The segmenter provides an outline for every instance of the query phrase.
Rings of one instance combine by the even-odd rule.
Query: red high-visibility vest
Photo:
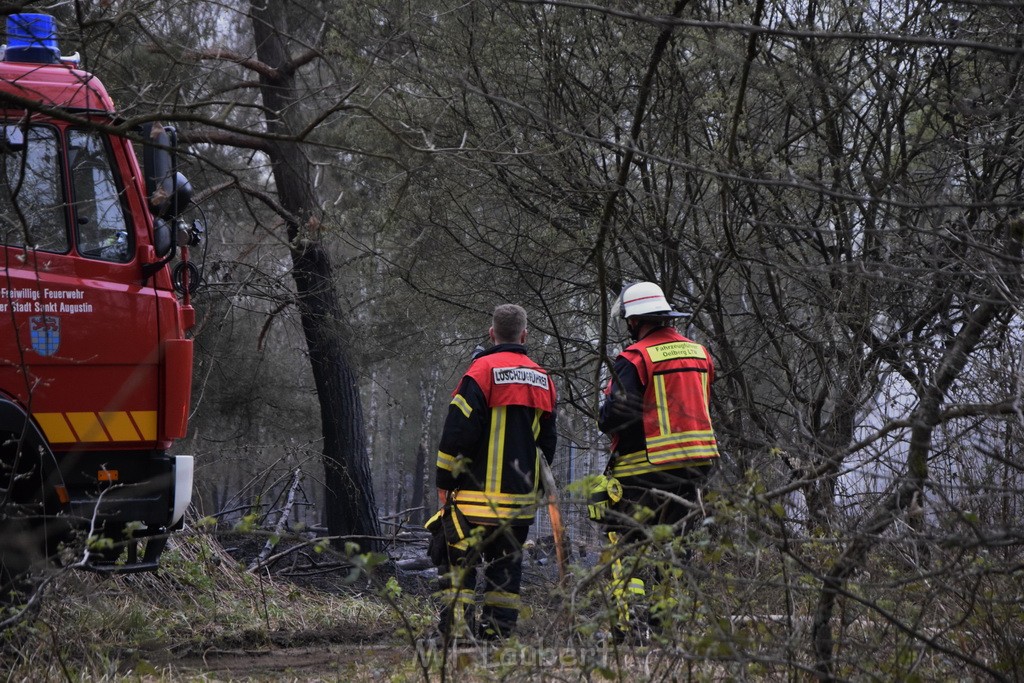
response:
[[[486,440],[485,458],[475,458],[470,467],[469,478],[478,482],[480,486],[462,486],[456,493],[456,502],[460,510],[474,523],[488,523],[494,520],[508,520],[515,524],[533,522],[539,499],[539,457],[546,457],[538,451],[537,440],[540,435],[540,421],[543,414],[554,414],[556,402],[555,386],[549,375],[523,353],[500,352],[479,356],[465,372],[480,388],[490,410],[490,433]],[[524,424],[521,419],[523,409],[532,414]],[[457,388],[453,400],[459,400]],[[515,430],[510,423],[520,425]]]
[[[640,474],[646,471],[710,460],[719,456],[709,412],[710,387],[714,374],[713,361],[703,346],[685,337],[673,328],[665,327],[654,331],[622,352],[622,356],[634,365],[645,388],[643,399],[643,422],[648,468],[639,462],[640,458],[629,458],[630,454],[621,454],[630,464],[620,475]]]
[[[554,411],[555,403],[555,390],[548,374],[524,354],[509,352],[501,352],[482,356],[474,361],[465,373],[474,380],[481,389],[490,407],[516,405],[529,407],[550,413]]]

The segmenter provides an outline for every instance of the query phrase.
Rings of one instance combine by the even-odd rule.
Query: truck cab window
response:
[[[26,127],[18,123],[0,121],[0,194],[0,239],[4,245],[18,246],[52,252],[68,252],[69,245],[57,133],[53,128],[41,126]]]
[[[73,130],[68,131],[68,159],[72,181],[73,201],[73,214],[76,227],[76,239],[79,253],[85,256],[109,261],[126,262],[130,260],[132,252],[124,207],[103,137],[97,131]]]

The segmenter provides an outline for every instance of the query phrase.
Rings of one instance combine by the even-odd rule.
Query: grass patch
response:
[[[0,635],[0,675],[5,680],[101,680],[121,677],[129,672],[169,680],[174,663],[213,651],[273,649],[342,643],[399,641],[396,634],[401,624],[394,609],[371,588],[330,593],[305,589],[266,575],[249,574],[209,534],[178,534],[165,553],[159,573],[107,575],[61,569],[47,586],[40,605]],[[9,607],[4,617],[15,614]]]

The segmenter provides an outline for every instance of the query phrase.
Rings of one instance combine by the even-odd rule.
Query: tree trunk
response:
[[[337,297],[330,258],[319,237],[319,212],[313,188],[311,168],[300,146],[292,140],[276,138],[270,140],[269,154],[280,203],[290,215],[287,221],[287,237],[291,252],[297,299],[321,413],[326,494],[325,522],[330,535],[363,536],[362,550],[378,549],[379,527],[366,446],[366,436],[357,378],[349,360],[344,317]],[[294,85],[294,71],[285,42],[286,24],[283,10],[273,3],[250,4],[258,59],[273,70],[260,73],[261,91],[269,134],[287,137],[302,129],[293,120],[300,105],[300,95]]]
[[[427,506],[425,485],[427,453],[425,444],[422,440],[417,446],[413,473],[411,506],[418,509],[410,516],[413,522],[421,524],[425,523],[428,511]],[[429,512],[433,512],[432,508]]]
[[[430,372],[429,379],[421,379],[419,386],[419,394],[421,409],[420,439],[417,447],[414,466],[412,499],[411,505],[420,509],[412,518],[422,524],[434,513],[436,505],[433,494],[428,496],[427,492],[428,488],[427,483],[430,473],[430,466],[434,463],[429,459],[430,447],[430,428],[433,412],[433,404],[436,397],[439,374],[435,366]]]

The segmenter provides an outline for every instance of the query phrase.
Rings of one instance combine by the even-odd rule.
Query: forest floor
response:
[[[156,670],[173,680],[240,681],[346,681],[412,680],[414,676],[415,650],[406,644],[394,643],[346,643],[322,633],[315,636],[324,641],[317,644],[299,646],[287,643],[273,646],[232,650],[212,650],[202,655],[176,659],[172,662],[160,662],[158,658],[151,662]]]
[[[515,637],[499,648],[477,643],[460,648],[456,656],[444,656],[437,644],[417,640],[437,623],[436,607],[431,599],[437,571],[427,565],[422,539],[393,544],[389,562],[369,572],[355,570],[361,559],[329,546],[321,547],[298,533],[277,541],[271,554],[276,560],[261,570],[249,571],[270,534],[191,530],[175,535],[156,573],[108,575],[61,569],[47,583],[38,605],[18,618],[0,610],[0,616],[17,623],[0,633],[0,681],[66,681],[125,680],[161,683],[168,681],[424,681],[547,680],[555,672],[560,680],[590,680],[595,669],[622,670],[620,661],[608,668],[593,647],[584,653],[565,617],[569,612],[552,557],[531,550],[524,563],[523,608]]]
[[[405,672],[414,673],[415,651],[412,639],[398,633],[396,615],[369,610],[365,617],[355,617],[346,609],[333,618],[307,623],[289,621],[282,626],[267,628],[258,634],[244,633],[235,638],[225,634],[203,644],[202,652],[186,645],[184,654],[149,652],[146,660],[153,670],[172,680],[239,681],[352,681],[406,680]],[[349,575],[351,564],[344,554],[329,547],[317,551],[301,549],[271,564],[264,574],[273,586],[272,590],[288,592],[290,585],[300,589],[303,596],[323,594],[358,600],[364,598],[376,601],[380,580],[368,581],[365,575],[354,581]],[[241,567],[250,565],[265,544],[262,537],[228,533],[218,539],[225,552]],[[406,598],[429,600],[430,578],[427,571],[404,572],[391,566],[390,570]],[[274,554],[284,554],[288,549],[289,542],[281,541],[274,549]],[[414,546],[411,555],[422,554]]]
[[[307,623],[290,619],[276,623],[269,608],[266,629],[222,632],[171,648],[155,643],[153,648],[141,649],[121,665],[122,674],[156,676],[156,680],[249,681],[440,681],[441,655],[436,647],[419,643],[406,632],[407,619],[417,634],[429,629],[434,616],[430,601],[436,569],[401,569],[397,563],[384,569],[384,575],[394,577],[392,596],[401,595],[390,605],[380,602],[382,578],[367,581],[365,575],[354,582],[348,574],[349,561],[343,554],[328,549],[319,553],[301,552],[274,564],[267,578],[273,583],[263,588],[288,594],[290,585],[301,591],[299,600],[322,593],[374,604],[357,617],[347,607],[332,617]],[[490,680],[495,669],[508,664],[508,656],[493,648],[463,649],[448,667],[456,680]],[[546,602],[557,579],[555,567],[546,557],[527,560],[524,578],[524,602],[540,607]],[[253,537],[229,535],[219,538],[220,545],[239,567],[248,565],[258,553],[263,541]],[[551,623],[546,610],[526,609],[519,628],[525,641]],[[412,563],[426,551],[415,546],[402,553],[401,564]],[[274,553],[285,551],[287,544],[281,542]]]

